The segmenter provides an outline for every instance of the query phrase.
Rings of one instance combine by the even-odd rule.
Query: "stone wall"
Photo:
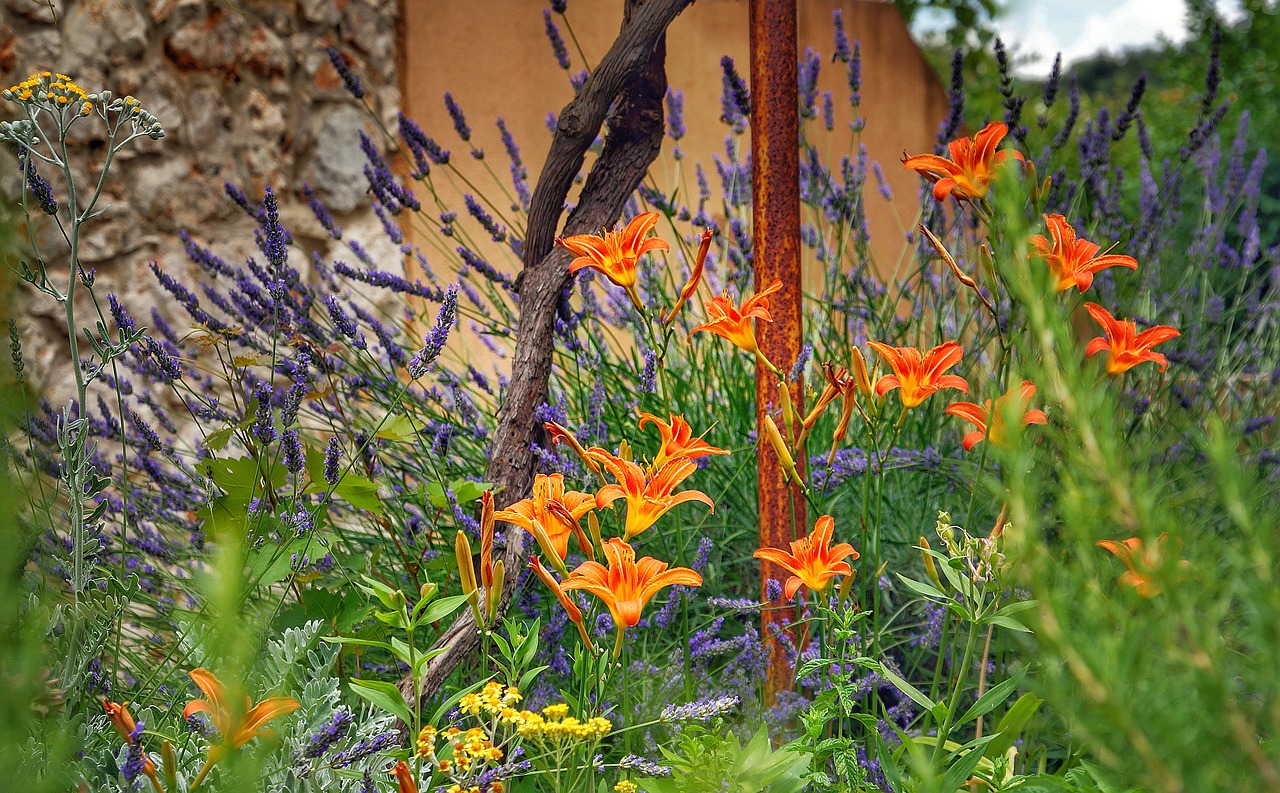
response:
[[[281,198],[282,215],[301,245],[327,254],[328,239],[301,199],[302,184],[309,183],[329,206],[349,238],[366,239],[375,257],[384,252],[375,242],[382,236],[378,221],[368,212],[358,130],[373,126],[343,86],[327,57],[326,47],[339,49],[362,77],[368,103],[383,120],[393,120],[400,106],[396,69],[396,0],[0,0],[0,87],[14,84],[36,71],[65,72],[86,90],[133,95],[162,122],[167,135],[160,141],[137,140],[118,157],[101,205],[109,205],[101,218],[87,226],[81,257],[86,268],[96,268],[98,294],[117,293],[142,317],[170,302],[145,266],[153,259],[175,274],[189,267],[177,233],[183,229],[232,263],[253,251],[253,222],[224,194],[223,182],[235,183],[256,199],[269,184]],[[59,393],[58,381],[65,372],[65,330],[53,301],[35,294],[24,319],[29,371],[36,387]],[[84,179],[101,159],[101,129],[83,121],[75,125],[78,167]],[[8,161],[2,188],[11,197],[19,185]],[[14,108],[0,100],[0,117],[12,117]],[[65,254],[52,260],[65,270]]]

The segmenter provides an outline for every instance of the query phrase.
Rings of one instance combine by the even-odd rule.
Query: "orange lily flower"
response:
[[[790,553],[779,549],[761,548],[754,553],[754,557],[777,564],[793,574],[784,585],[784,597],[790,601],[802,584],[814,592],[822,591],[836,574],[848,576],[853,574],[849,564],[843,560],[847,557],[852,561],[860,558],[858,553],[848,542],[830,546],[833,531],[834,521],[831,516],[824,515],[817,519],[813,533],[800,539],[790,542]]]
[[[669,413],[669,424],[652,414],[640,412],[639,428],[644,429],[646,424],[653,423],[658,429],[663,444],[653,462],[654,469],[661,468],[666,461],[678,458],[693,460],[712,455],[728,455],[730,451],[712,446],[700,437],[693,437],[691,427],[682,415]]]
[[[528,567],[552,592],[569,618],[577,627],[584,644],[589,650],[593,650],[593,644],[585,628],[583,617],[580,609],[567,595],[561,585],[541,563],[536,557],[530,557]]]
[[[961,138],[948,143],[949,159],[933,154],[922,154],[908,157],[904,156],[903,163],[905,168],[915,170],[934,184],[933,193],[936,200],[945,201],[950,194],[958,200],[974,201],[984,198],[996,173],[995,166],[1011,157],[1024,162],[1022,154],[1015,150],[996,151],[997,147],[1008,131],[1007,125],[1001,122],[991,122],[972,138]]]
[[[995,399],[994,407],[990,399],[981,405],[968,402],[957,402],[947,408],[945,413],[958,417],[975,425],[978,429],[969,433],[962,440],[963,449],[968,452],[978,443],[987,439],[998,446],[1005,447],[1009,440],[1004,414],[1011,399],[1017,399],[1022,416],[1021,425],[1037,424],[1042,425],[1047,423],[1047,415],[1041,410],[1027,410],[1028,406],[1036,391],[1035,385],[1028,381],[1023,381],[1016,391],[1011,391]]]
[[[673,490],[698,469],[695,462],[682,458],[669,459],[651,478],[646,478],[644,470],[636,463],[623,459],[597,447],[593,447],[586,453],[602,464],[617,481],[600,488],[595,497],[595,507],[602,509],[623,497],[627,503],[624,537],[625,542],[648,529],[667,512],[677,505],[689,501],[702,501],[714,511],[714,502],[705,494],[694,489],[673,494]]]
[[[1135,258],[1122,255],[1097,255],[1100,249],[1098,244],[1077,237],[1075,229],[1059,214],[1044,215],[1048,232],[1052,238],[1052,243],[1041,235],[1034,235],[1030,242],[1036,249],[1033,255],[1038,256],[1046,261],[1052,273],[1058,278],[1057,291],[1065,291],[1074,286],[1082,293],[1090,287],[1096,273],[1109,267],[1120,266],[1136,270],[1138,266]]]
[[[637,262],[642,255],[654,250],[669,251],[668,243],[657,237],[644,239],[656,224],[660,216],[656,211],[636,215],[623,230],[604,232],[602,236],[584,234],[557,239],[556,244],[568,250],[577,257],[570,263],[570,274],[585,268],[597,270],[611,281],[625,290],[638,311],[643,310],[635,289],[637,278]]]
[[[612,538],[604,544],[603,552],[609,567],[593,561],[583,562],[560,587],[566,590],[584,590],[596,596],[608,607],[618,630],[615,656],[619,653],[625,629],[638,624],[644,605],[662,589],[670,585],[700,586],[703,580],[698,573],[688,568],[668,568],[668,564],[648,556],[636,561],[634,549],[622,539]]]
[[[962,352],[959,342],[949,341],[922,354],[919,349],[908,347],[895,347],[873,341],[868,344],[882,356],[893,370],[894,374],[881,377],[875,387],[876,394],[882,396],[892,389],[901,389],[901,398],[905,410],[919,405],[929,396],[945,388],[954,388],[968,394],[968,383],[957,375],[942,374],[961,360]]]
[[[1107,540],[1100,540],[1095,544],[1114,554],[1128,569],[1120,578],[1120,582],[1135,589],[1138,594],[1145,598],[1151,598],[1160,594],[1162,590],[1151,575],[1162,563],[1162,549],[1168,539],[1167,533],[1161,533],[1157,539],[1157,548],[1144,548],[1141,538],[1133,537],[1123,541]],[[1179,566],[1187,567],[1191,564],[1185,560],[1179,560]]]
[[[183,711],[184,720],[199,712],[208,713],[221,736],[222,742],[211,748],[206,766],[210,766],[223,756],[228,749],[238,749],[250,740],[262,734],[271,734],[263,726],[267,721],[289,714],[300,707],[300,703],[292,697],[270,697],[251,707],[251,699],[246,695],[242,712],[237,712],[233,705],[227,701],[227,692],[223,683],[210,672],[202,668],[190,670],[189,675],[207,698],[190,701]]]
[[[1180,331],[1170,326],[1154,326],[1139,333],[1133,320],[1118,321],[1105,308],[1093,303],[1085,303],[1085,309],[1102,327],[1106,336],[1094,338],[1086,347],[1086,355],[1090,357],[1104,350],[1110,353],[1105,369],[1108,375],[1118,375],[1146,361],[1154,362],[1161,373],[1167,369],[1168,363],[1164,355],[1152,352],[1150,348],[1180,335]]]
[[[768,309],[769,305],[768,296],[782,289],[782,281],[776,280],[764,290],[747,299],[740,308],[734,306],[726,294],[712,298],[707,304],[708,321],[693,328],[688,335],[689,340],[694,333],[702,331],[709,331],[726,339],[748,353],[759,355],[759,350],[753,327],[752,318],[758,318],[765,321],[772,321],[772,317]]]
[[[569,534],[576,534],[585,554],[589,546],[576,521],[596,507],[595,497],[589,493],[565,490],[564,476],[558,473],[550,475],[539,474],[535,476],[532,496],[494,513],[494,519],[517,525],[536,537],[539,530],[544,531],[559,558],[563,560],[567,555]]]
[[[398,793],[419,793],[419,789],[416,781],[408,765],[405,760],[400,760],[390,773],[396,780],[397,784]]]

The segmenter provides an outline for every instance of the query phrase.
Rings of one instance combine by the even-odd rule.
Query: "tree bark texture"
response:
[[[535,420],[534,411],[547,401],[552,366],[556,309],[571,281],[568,270],[571,254],[554,246],[557,226],[570,188],[583,165],[588,150],[607,118],[609,128],[602,152],[589,173],[578,202],[565,221],[564,235],[598,232],[617,221],[628,197],[633,193],[660,151],[663,134],[663,101],[667,87],[665,71],[665,31],[674,18],[695,0],[627,0],[619,36],[577,95],[560,113],[553,142],[532,197],[522,270],[516,282],[520,310],[509,386],[498,412],[496,429],[489,450],[488,480],[496,484],[496,503],[500,509],[530,495],[536,466],[532,445],[546,442],[543,427]],[[464,611],[435,644],[447,650],[429,662],[424,672],[422,701],[433,698],[452,670],[480,647],[480,634],[470,610]],[[507,571],[497,611],[499,620],[509,607],[524,563],[524,530],[508,524],[502,558]],[[406,698],[412,700],[413,680],[407,676],[399,685]]]

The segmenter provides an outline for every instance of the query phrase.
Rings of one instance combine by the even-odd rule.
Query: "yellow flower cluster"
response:
[[[574,717],[568,716],[568,706],[564,703],[545,707],[540,714],[529,711],[521,711],[510,721],[515,724],[519,735],[524,738],[555,743],[575,742],[594,743],[608,735],[612,728],[611,721],[601,717],[594,717],[584,722]]]
[[[618,793],[636,793],[639,789],[636,784],[628,780],[621,780],[614,786],[614,790]]]
[[[46,72],[31,75],[25,80],[5,90],[2,95],[7,99],[20,102],[44,101],[57,105],[67,106],[73,103],[79,104],[81,114],[88,114],[92,105],[88,94],[66,74]]]
[[[522,697],[518,689],[514,686],[505,686],[495,681],[489,681],[479,694],[473,693],[465,695],[459,702],[459,709],[464,713],[471,715],[479,714],[482,709],[492,715],[499,715],[521,701]]]
[[[454,784],[447,788],[447,793],[482,793],[479,787],[473,786],[465,788],[458,784]],[[489,793],[504,793],[505,787],[501,781],[493,781],[487,789]]]
[[[452,743],[453,759],[441,759],[438,764],[439,772],[446,774],[466,773],[476,763],[492,762],[496,763],[502,760],[504,754],[502,750],[494,745],[485,731],[480,728],[472,728],[464,732],[455,728],[449,728],[442,732],[439,736]],[[423,757],[430,757],[435,755],[436,730],[428,725],[419,734],[417,744],[418,754]]]

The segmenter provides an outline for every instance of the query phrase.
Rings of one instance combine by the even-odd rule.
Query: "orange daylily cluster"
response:
[[[1160,594],[1162,590],[1155,578],[1154,573],[1164,564],[1165,548],[1169,541],[1167,533],[1161,533],[1153,548],[1151,544],[1145,544],[1141,538],[1133,537],[1123,541],[1107,540],[1098,540],[1096,545],[1109,551],[1121,561],[1128,570],[1120,576],[1120,583],[1131,587],[1142,597],[1150,599]],[[1178,566],[1185,568],[1191,564],[1185,560],[1179,560]]]
[[[631,540],[651,528],[662,516],[681,503],[699,500],[714,511],[714,501],[699,490],[674,491],[698,469],[697,460],[708,456],[729,454],[696,436],[683,416],[669,413],[668,421],[642,411],[638,427],[656,426],[661,440],[659,451],[646,466],[632,460],[627,446],[618,455],[596,446],[585,450],[567,429],[550,422],[545,425],[555,442],[567,444],[595,475],[613,478],[593,493],[566,490],[562,474],[536,475],[532,496],[493,513],[494,519],[519,526],[535,537],[548,564],[561,574],[559,581],[538,558],[531,557],[529,567],[559,601],[588,647],[592,645],[581,611],[566,592],[579,589],[597,596],[611,612],[618,631],[615,653],[620,649],[625,630],[637,624],[644,605],[661,589],[674,584],[699,587],[702,577],[688,568],[670,568],[666,563],[650,557],[637,558]],[[594,511],[606,509],[621,499],[627,504],[621,537],[603,540]],[[588,559],[570,572],[565,565],[570,535],[576,536],[578,547]],[[590,537],[579,525],[583,516],[589,517]],[[597,552],[603,556],[608,566],[596,561]]]
[[[1033,424],[1047,424],[1047,417],[1044,411],[1027,409],[1037,389],[1030,381],[1023,381],[1019,387],[992,401],[988,400],[982,405],[968,402],[952,403],[945,412],[974,424],[978,429],[965,435],[961,443],[965,451],[970,451],[977,443],[987,440],[998,446],[1007,446],[1010,440],[1010,434],[1004,417],[1010,401],[1017,399],[1021,427]]]

